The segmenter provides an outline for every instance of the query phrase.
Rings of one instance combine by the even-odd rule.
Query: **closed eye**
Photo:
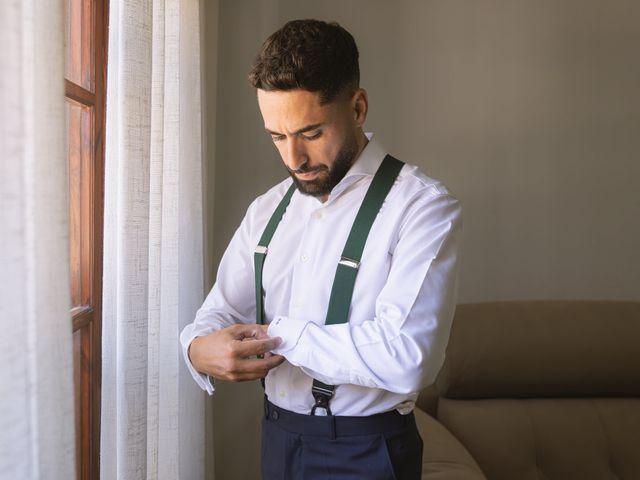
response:
[[[296,137],[311,141],[317,139],[321,137],[323,132],[322,128],[322,124],[315,124],[313,125],[309,125],[296,131],[292,135],[296,136]],[[279,142],[285,140],[287,137],[287,135],[264,128],[271,137],[273,142]]]
[[[322,131],[320,130],[316,130],[318,131],[313,132],[310,134],[303,135],[304,139],[309,140],[314,140],[318,138],[322,135]]]

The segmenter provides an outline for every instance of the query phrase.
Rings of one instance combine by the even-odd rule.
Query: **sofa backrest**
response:
[[[440,396],[456,399],[475,398],[590,397],[632,396],[640,398],[640,302],[552,301],[524,301],[458,305],[456,311],[445,361],[436,383]]]
[[[460,305],[456,312],[445,363],[436,383],[438,392],[437,417],[467,448],[487,477],[492,480],[640,479],[640,302],[509,302]]]

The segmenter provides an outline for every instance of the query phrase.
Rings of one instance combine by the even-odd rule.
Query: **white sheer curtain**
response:
[[[103,323],[103,360],[101,446],[101,480],[174,479],[196,480],[204,478],[204,430],[205,398],[182,364],[178,340],[179,332],[193,317],[203,298],[200,77],[199,0],[111,0],[110,11],[107,117]]]
[[[59,0],[1,0],[0,5],[0,340],[0,478],[27,480],[41,479],[66,480],[75,478],[72,351],[68,257],[67,161],[65,151],[63,2]]]

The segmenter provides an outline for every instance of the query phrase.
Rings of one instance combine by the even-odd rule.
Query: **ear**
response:
[[[362,88],[358,88],[354,94],[352,98],[352,110],[356,126],[361,128],[365,123],[368,111],[368,98],[366,90]]]

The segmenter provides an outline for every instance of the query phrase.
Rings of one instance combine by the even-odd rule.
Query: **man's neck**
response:
[[[357,162],[364,149],[370,140],[368,138],[362,129],[358,134],[356,140],[357,148],[357,152],[354,156],[354,160],[352,166]],[[319,197],[319,199],[323,204],[328,200],[329,194]]]
[[[358,149],[357,153],[354,158],[354,163],[355,163],[368,143],[369,141],[368,137],[366,135],[362,129],[361,129],[357,137],[357,141]]]

